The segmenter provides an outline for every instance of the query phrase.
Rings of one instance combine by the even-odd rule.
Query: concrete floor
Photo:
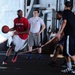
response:
[[[5,55],[0,55],[0,75],[65,75],[65,74],[64,74],[60,72],[62,68],[63,69],[65,69],[61,67],[63,62],[64,62],[64,61],[63,57],[62,59],[58,58],[57,61],[57,65],[56,66],[48,65],[49,63],[52,59],[53,58],[48,55],[44,54],[43,53],[43,58],[40,60],[37,59],[37,54],[33,54],[33,59],[32,60],[28,60],[26,57],[28,56],[26,54],[22,55],[19,55],[16,63],[12,63],[11,61],[12,57],[12,54],[9,58],[8,63],[7,65],[2,65],[2,62],[5,57]],[[71,74],[67,74],[66,75],[70,75]]]

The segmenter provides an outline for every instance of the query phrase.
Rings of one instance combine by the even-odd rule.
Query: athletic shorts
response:
[[[29,33],[28,44],[30,46],[34,46],[34,45],[38,47],[41,46],[40,39],[40,35],[36,35],[36,33],[31,33],[30,35]]]
[[[57,43],[63,45],[64,47],[64,37]]]
[[[71,35],[67,35],[66,37],[65,35],[64,42],[64,46],[63,55],[65,56],[69,56],[70,57],[74,55],[75,55],[75,36]]]
[[[27,39],[25,40],[21,39],[18,35],[14,35],[12,38],[12,39],[11,43],[15,46],[14,51],[17,52],[20,50],[22,50],[20,49],[24,46],[25,42]],[[10,43],[10,45],[9,48],[11,45]]]

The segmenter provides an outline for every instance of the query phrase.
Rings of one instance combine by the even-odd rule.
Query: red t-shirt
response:
[[[27,19],[23,17],[19,19],[17,18],[14,19],[14,29],[18,32],[23,32],[30,28],[30,26]],[[18,34],[19,37],[24,40],[27,38],[28,38],[28,34],[26,33],[22,33],[24,34]]]

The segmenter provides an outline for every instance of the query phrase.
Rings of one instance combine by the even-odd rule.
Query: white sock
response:
[[[70,71],[72,68],[72,63],[70,62],[67,63],[67,67]]]

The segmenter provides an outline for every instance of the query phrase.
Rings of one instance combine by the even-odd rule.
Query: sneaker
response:
[[[28,54],[27,60],[28,59],[32,59],[32,54]]]
[[[7,62],[3,61],[2,64],[3,65],[7,65]]]
[[[17,59],[18,56],[16,56],[16,57],[12,59],[12,63],[15,63]]]
[[[74,70],[70,73],[75,74],[75,70]]]
[[[75,74],[75,70],[71,69],[68,69],[68,68],[60,71],[63,73],[70,73]]]
[[[40,54],[39,53],[37,59],[42,59],[42,55]]]

